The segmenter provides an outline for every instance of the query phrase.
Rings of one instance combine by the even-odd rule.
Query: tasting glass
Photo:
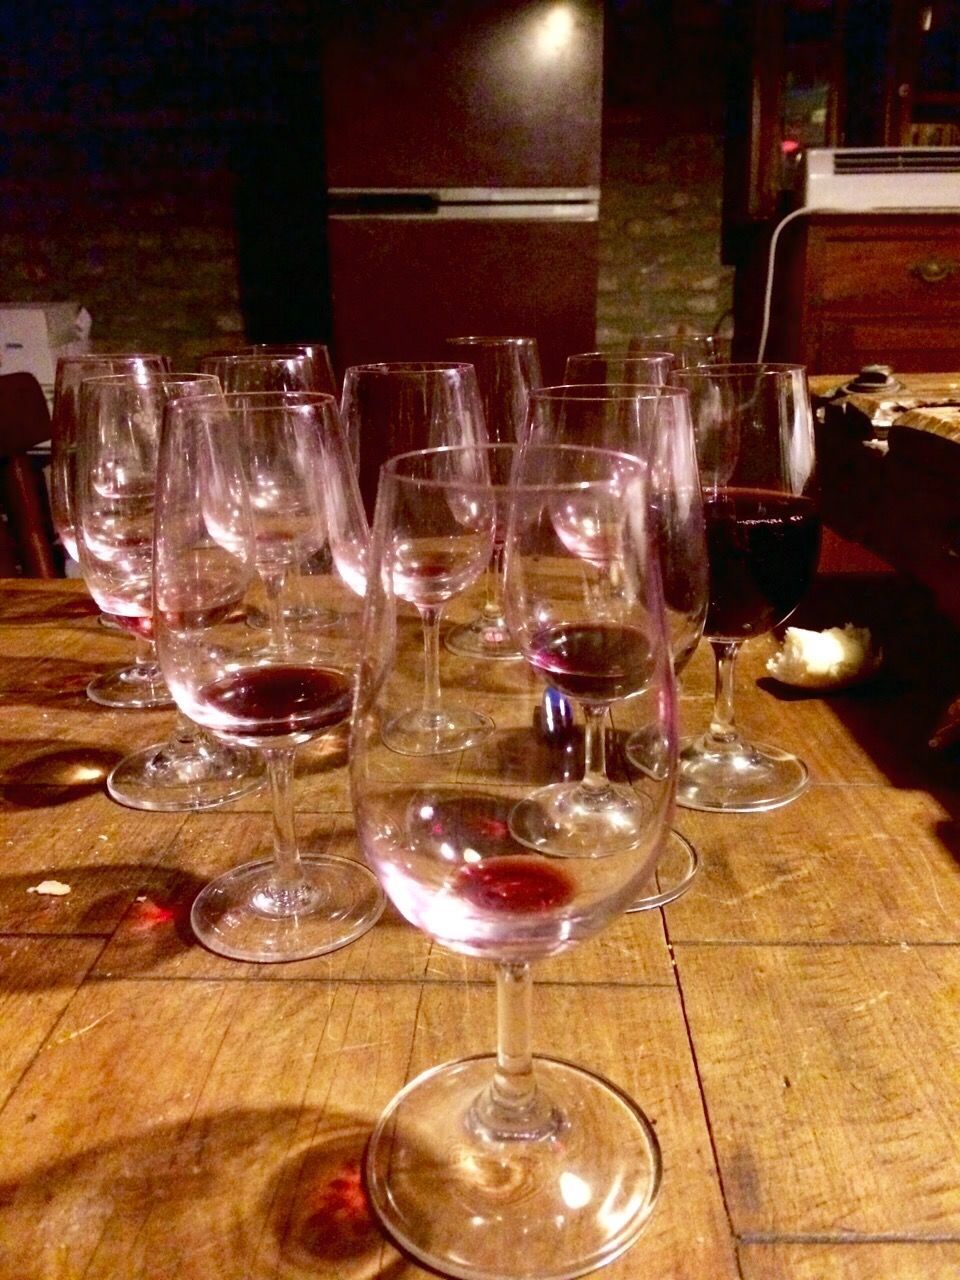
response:
[[[672,353],[652,351],[642,354],[626,355],[612,354],[599,351],[568,356],[565,367],[564,382],[568,384],[622,384],[629,383],[659,386],[666,384],[676,361]]]
[[[815,575],[820,543],[813,420],[805,371],[803,366],[769,363],[717,365],[676,371],[677,384],[689,389],[703,495],[709,571],[709,597],[704,633],[712,645],[716,664],[715,698],[708,731],[683,746],[679,765],[678,802],[691,809],[740,812],[772,809],[796,799],[808,785],[807,768],[798,757],[780,748],[744,740],[734,720],[734,667],[742,643],[782,624],[798,605]]]
[[[197,938],[211,950],[233,958],[262,962],[292,960],[329,952],[357,938],[375,923],[384,903],[375,878],[360,862],[327,854],[300,854],[296,840],[292,787],[297,746],[346,725],[359,653],[361,602],[336,574],[330,557],[314,559],[315,571],[304,575],[308,602],[335,621],[314,630],[299,629],[291,644],[278,648],[268,620],[276,622],[277,608],[260,610],[269,624],[258,630],[247,625],[243,604],[251,597],[264,605],[264,573],[271,574],[273,563],[326,542],[325,487],[333,474],[343,481],[340,501],[360,502],[333,396],[264,407],[230,407],[221,395],[180,399],[167,406],[159,461],[154,574],[160,664],[179,707],[195,722],[229,742],[258,750],[265,760],[273,811],[273,855],[237,866],[208,884],[194,901],[190,920]],[[272,434],[277,500],[268,511],[257,507],[249,484],[250,466],[260,440]],[[344,743],[333,735],[324,739],[330,759],[338,759]]]
[[[707,603],[707,573],[704,522],[689,393],[680,388],[616,383],[586,384],[543,388],[533,395],[524,440],[540,444],[591,445],[635,455],[648,467],[651,515],[659,549],[666,613],[675,673],[679,674],[693,655],[702,633]],[[657,865],[654,885],[647,886],[630,909],[639,910],[666,905],[688,890],[699,870],[700,858],[694,846],[678,831],[668,831]],[[631,764],[641,769],[657,770],[659,743],[655,734],[649,741],[641,730],[624,743]]]
[[[152,642],[155,622],[152,577],[157,456],[164,407],[172,398],[217,392],[216,380],[205,375],[138,372],[83,379],[77,440],[76,528],[80,563],[87,587],[100,607],[118,619],[123,627]],[[261,760],[243,748],[229,748],[179,715],[171,737],[122,758],[106,778],[111,798],[132,808],[171,811],[211,809],[259,788],[264,777]]]
[[[491,719],[470,706],[452,700],[442,693],[439,638],[444,605],[478,580],[488,565],[495,540],[496,508],[490,481],[488,450],[482,445],[418,451],[392,458],[382,468],[378,498],[389,514],[382,517],[387,525],[386,564],[391,568],[395,595],[415,608],[421,620],[423,636],[423,688],[416,705],[398,706],[382,725],[383,742],[400,755],[423,756],[460,751],[481,741],[494,728]]]
[[[440,362],[386,362],[351,366],[345,370],[341,406],[342,421],[353,458],[357,459],[361,494],[370,511],[376,494],[381,464],[392,456],[431,447],[484,444],[488,439],[480,393],[473,364],[457,360]]]
[[[679,332],[660,331],[634,335],[628,340],[627,355],[641,355],[651,352],[669,352],[673,357],[677,368],[705,365],[716,361],[723,357],[727,343],[712,334],[687,330]]]
[[[170,369],[168,357],[158,354],[122,353],[90,353],[59,357],[57,364],[51,425],[51,463],[50,486],[51,513],[55,529],[70,559],[79,564],[76,530],[76,458],[80,387],[84,378],[127,372],[136,374],[159,373]],[[146,709],[170,705],[170,697],[154,660],[151,642],[135,634],[136,658],[134,663],[93,681],[87,690],[88,696],[100,705]],[[113,629],[122,629],[108,613],[100,613],[100,623]]]
[[[597,842],[556,857],[519,842],[510,834],[510,817],[557,767],[532,721],[540,699],[536,687],[502,697],[494,736],[460,754],[438,755],[404,772],[384,744],[380,726],[407,685],[406,655],[416,640],[405,618],[393,568],[396,492],[382,486],[374,517],[364,651],[351,735],[350,771],[358,835],[388,895],[405,918],[448,949],[496,963],[498,1052],[450,1061],[418,1076],[394,1098],[376,1124],[365,1155],[366,1186],[373,1210],[396,1243],[429,1268],[468,1280],[543,1280],[580,1275],[616,1258],[637,1239],[652,1210],[660,1182],[660,1151],[650,1120],[615,1084],[562,1059],[532,1055],[531,965],[598,933],[628,907],[651,870],[671,807],[675,753],[675,697],[658,569],[647,512],[644,468],[637,460],[596,450],[529,450],[512,486],[506,574],[507,594],[529,657],[543,662],[546,648],[535,636],[553,623],[577,626],[595,613],[583,595],[604,595],[612,626],[628,627],[640,662],[624,673],[615,658],[605,667],[600,646],[565,663],[578,694],[603,682],[605,699],[620,698],[625,723],[657,724],[664,742],[663,767],[655,776],[639,773],[630,781],[645,822],[628,840]],[[462,481],[444,482],[451,510],[466,505]],[[602,514],[602,528],[577,520],[578,538],[570,537],[574,512]],[[475,506],[487,501],[486,486],[477,486]],[[592,548],[593,528],[604,548]]]
[[[323,343],[303,342],[295,343],[253,343],[239,350],[239,355],[288,356],[305,357],[308,362],[309,374],[311,385],[309,389],[325,392],[336,396],[338,392],[336,379],[328,347]]]
[[[542,383],[537,343],[534,337],[463,336],[448,339],[446,345],[454,357],[473,364],[482,400],[487,436],[491,443],[511,444],[519,440],[524,425],[529,391]],[[502,592],[503,564],[503,528],[500,524],[492,558],[485,580],[486,590],[480,613],[470,621],[450,629],[445,636],[446,647],[462,656],[504,660],[520,659],[521,655],[509,631],[503,611]],[[511,456],[508,450],[489,454],[491,465],[495,467],[501,459],[509,463]],[[509,473],[492,475],[497,483],[506,483]]]

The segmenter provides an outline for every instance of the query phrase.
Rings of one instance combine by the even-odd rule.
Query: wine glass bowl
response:
[[[386,501],[378,501],[370,551],[364,651],[351,731],[350,770],[358,834],[367,857],[399,912],[441,944],[461,954],[491,959],[497,966],[499,1052],[435,1066],[407,1085],[384,1111],[367,1146],[364,1175],[371,1206],[388,1233],[406,1251],[434,1270],[472,1280],[576,1276],[615,1258],[636,1239],[650,1215],[660,1183],[660,1153],[650,1120],[616,1086],[569,1062],[532,1055],[530,1040],[530,964],[595,935],[627,907],[653,864],[671,805],[675,703],[659,580],[643,496],[643,470],[638,461],[596,451],[539,450],[524,472],[521,447],[514,446],[517,467],[508,501],[507,606],[522,625],[525,655],[538,650],[530,641],[552,617],[569,617],[568,602],[582,600],[585,573],[608,596],[607,609],[642,633],[642,675],[601,668],[595,657],[568,673],[579,696],[590,696],[590,681],[605,699],[621,692],[622,733],[643,722],[658,724],[667,748],[660,777],[637,774],[629,783],[646,823],[632,840],[581,845],[559,857],[517,840],[512,830],[517,809],[542,785],[551,754],[542,748],[533,715],[540,698],[534,683],[500,698],[494,734],[473,747],[400,764],[383,740],[382,725],[406,694],[411,637],[394,573],[393,526]],[[605,533],[619,520],[620,537],[603,570],[572,555],[552,528],[553,517],[576,493],[580,508],[604,512]],[[468,489],[454,481],[454,508],[462,508]],[[476,506],[488,501],[485,482],[475,490]],[[479,696],[465,684],[462,697]]]
[[[718,365],[676,371],[676,381],[690,392],[703,494],[709,576],[709,600],[704,630],[714,651],[717,674],[712,720],[708,730],[682,747],[677,801],[686,807],[714,811],[762,811],[786,804],[798,797],[809,783],[806,766],[790,751],[745,740],[735,726],[733,704],[735,661],[742,643],[783,623],[797,606],[814,577],[820,546],[813,421],[804,367],[769,363]]]
[[[336,572],[330,555],[315,558],[300,577],[301,599],[324,624],[287,633],[283,621],[287,579],[265,585],[281,564],[307,544],[325,548],[328,538],[324,491],[333,472],[342,478],[342,502],[360,503],[333,396],[292,396],[287,404],[236,405],[221,395],[184,399],[167,406],[160,461],[155,562],[158,648],[162,668],[179,707],[194,721],[229,742],[254,747],[264,758],[271,789],[274,841],[272,859],[257,859],[224,873],[205,887],[192,904],[191,922],[195,935],[211,950],[233,958],[261,962],[300,959],[329,952],[357,938],[376,923],[384,900],[370,871],[353,859],[299,852],[291,791],[296,748],[349,720],[354,675],[360,656],[360,601]],[[262,606],[263,626],[250,627],[246,607],[252,599]],[[260,503],[272,467],[277,505]]]
[[[89,590],[100,607],[137,635],[152,642],[154,633],[153,557],[157,454],[164,408],[173,397],[218,393],[217,380],[205,375],[157,373],[140,370],[85,379],[82,384],[77,445],[76,526],[81,567]],[[200,732],[180,716],[171,737],[122,758],[107,777],[107,792],[118,802],[137,809],[184,811],[213,808],[258,788],[264,779],[261,761],[243,749],[232,749]],[[225,607],[232,607],[237,599],[226,596]]]
[[[50,502],[54,527],[70,559],[79,564],[80,557],[77,542],[77,441],[80,413],[81,383],[88,378],[125,373],[143,377],[169,370],[169,359],[161,354],[135,353],[86,353],[59,357],[57,364],[51,425]],[[108,612],[101,612],[100,617],[105,624],[133,635],[138,653],[134,663],[95,678],[87,688],[88,697],[98,704],[119,708],[148,709],[170,705],[170,698],[153,657],[151,642],[146,625],[139,627],[132,619],[124,627]]]
[[[496,506],[489,484],[488,449],[470,446],[417,451],[391,459],[383,466],[376,515],[387,527],[387,561],[397,599],[415,606],[422,622],[424,661],[423,693],[418,705],[394,711],[382,726],[383,740],[392,750],[404,755],[427,755],[459,751],[482,740],[493,727],[489,717],[442,697],[439,636],[442,610],[448,602],[475,582],[488,565],[496,529]]]
[[[653,386],[665,385],[676,362],[675,356],[669,351],[650,350],[642,353],[624,354],[601,351],[573,354],[567,358],[564,374],[564,384],[633,384]]]
[[[628,356],[643,355],[650,352],[669,352],[673,357],[677,368],[694,367],[717,362],[725,357],[729,343],[713,334],[682,328],[672,332],[663,330],[634,335],[628,340],[627,351]]]
[[[446,343],[451,354],[474,365],[483,406],[487,435],[490,442],[508,445],[520,439],[524,427],[529,391],[542,385],[537,341],[531,337],[475,336],[450,337]],[[498,660],[517,660],[521,656],[507,624],[503,609],[502,590],[505,522],[498,521],[499,534],[495,539],[493,555],[486,577],[486,591],[480,612],[469,621],[450,629],[445,636],[446,648],[465,657]],[[508,467],[512,459],[508,451],[489,454],[492,469],[502,462]],[[494,471],[492,478],[498,486],[506,485],[510,473]]]

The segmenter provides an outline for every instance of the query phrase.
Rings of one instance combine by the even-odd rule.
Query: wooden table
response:
[[[119,755],[164,735],[170,713],[107,712],[84,697],[90,674],[129,658],[130,642],[101,628],[77,583],[0,583],[0,855],[0,1278],[10,1280],[414,1277],[364,1215],[354,1176],[365,1137],[382,1106],[418,1070],[494,1043],[492,970],[441,951],[390,911],[368,936],[329,957],[288,965],[248,966],[216,957],[191,942],[186,917],[197,886],[269,842],[265,797],[192,817],[125,810],[107,798],[102,779]],[[944,1280],[960,1276],[960,763],[931,753],[925,743],[960,679],[955,635],[940,628],[923,598],[885,583],[878,598],[824,587],[810,606],[820,626],[870,616],[888,644],[887,674],[872,688],[827,698],[793,695],[761,677],[770,641],[745,650],[739,684],[740,719],[750,731],[803,753],[813,784],[797,803],[762,816],[677,815],[677,826],[699,845],[705,869],[691,894],[664,910],[626,917],[592,943],[540,967],[535,1002],[538,1047],[606,1074],[641,1102],[656,1124],[666,1163],[661,1197],[643,1239],[604,1273],[611,1279],[770,1280]],[[304,749],[297,785],[302,842],[356,855],[341,743],[325,741]],[[709,652],[699,652],[684,679],[683,714],[689,728],[704,724],[713,687]],[[62,898],[29,892],[46,878],[71,885]]]

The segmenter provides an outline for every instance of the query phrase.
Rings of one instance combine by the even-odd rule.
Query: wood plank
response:
[[[1,1107],[66,1007],[99,953],[103,943],[94,939],[55,939],[0,937],[0,1103]]]
[[[349,1177],[374,1119],[409,1074],[438,1061],[487,1048],[493,1032],[493,992],[485,988],[431,987],[420,1000],[417,985],[316,987],[307,1001],[300,983],[184,983],[92,982],[79,994],[53,1041],[0,1119],[6,1161],[0,1185],[0,1274],[5,1280],[76,1276],[249,1280],[303,1266],[309,1274],[395,1274],[394,1256],[362,1216],[324,1231],[317,1201],[335,1169]],[[612,1276],[733,1277],[737,1275],[703,1121],[676,995],[665,992],[621,992],[616,1022],[592,1022],[595,994],[554,989],[536,995],[537,1038],[547,1049],[609,1074],[642,1101],[657,1124],[665,1159],[664,1188],[648,1232],[608,1273]],[[32,1239],[29,1253],[13,1242]]]
[[[698,846],[703,870],[687,895],[667,908],[670,937],[675,942],[701,941],[960,942],[960,850],[956,826],[956,798],[934,798],[924,792],[873,788],[813,787],[795,803],[767,813],[743,815],[678,812],[676,825]]]
[[[954,1012],[960,984],[960,949],[955,947],[823,946],[757,947],[677,945],[676,958],[728,1209],[738,1236],[812,1236],[841,1244],[860,1235],[879,1239],[960,1240],[960,1071],[960,1029]]]
[[[960,1273],[960,1244],[858,1244],[846,1246],[794,1244],[744,1245],[739,1250],[743,1280],[826,1280],[924,1280],[955,1280]]]

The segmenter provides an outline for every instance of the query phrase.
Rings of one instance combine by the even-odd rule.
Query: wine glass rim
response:
[[[506,336],[475,334],[470,334],[445,338],[445,342],[452,345],[503,346],[516,345],[536,345],[537,339],[531,336]]]
[[[383,375],[398,374],[422,374],[452,372],[460,372],[466,370],[473,370],[473,365],[468,362],[450,361],[386,361],[351,365],[345,370],[345,378],[351,374],[366,373]]]
[[[668,350],[652,350],[631,353],[618,348],[598,348],[594,350],[573,353],[567,357],[568,362],[572,360],[601,359],[616,361],[637,361],[675,359],[674,353]]]
[[[626,451],[605,449],[594,446],[529,442],[525,444],[489,442],[475,445],[448,445],[409,451],[392,457],[382,465],[381,474],[396,483],[407,483],[430,489],[448,489],[454,484],[458,491],[485,493],[504,490],[534,493],[540,491],[567,492],[583,492],[609,483],[601,477],[554,481],[531,481],[518,484],[512,479],[504,483],[493,480],[409,475],[400,474],[404,465],[412,459],[427,460],[455,454],[475,454],[497,448],[510,448],[518,455],[528,451],[586,455],[592,458],[614,458],[639,475],[646,474],[647,466],[643,459]]]
[[[65,354],[58,357],[58,363],[74,363],[91,362],[110,359],[128,359],[132,360],[151,359],[168,359],[165,354],[155,351],[125,351],[86,352]]]
[[[250,350],[223,352],[206,352],[200,358],[200,362],[209,361],[215,361],[239,363],[252,362],[267,362],[273,360],[282,361],[300,358],[309,358],[304,350],[274,350],[270,351]]]
[[[596,402],[689,397],[689,389],[666,384],[627,382],[614,383],[560,384],[533,389],[529,393],[531,399],[543,400]]]
[[[138,386],[155,385],[164,386],[191,383],[219,383],[215,374],[200,372],[173,372],[161,370],[148,369],[140,371],[126,371],[98,374],[82,379],[83,384],[112,385],[122,386],[134,383]]]
[[[783,362],[729,362],[687,367],[674,370],[672,376],[685,379],[748,376],[762,377],[789,374],[806,374],[806,366],[802,364]]]
[[[333,393],[306,389],[290,389],[278,388],[243,391],[230,391],[221,393],[227,409],[233,411],[241,409],[257,411],[289,407],[305,407],[330,401],[336,406],[337,398]]]

